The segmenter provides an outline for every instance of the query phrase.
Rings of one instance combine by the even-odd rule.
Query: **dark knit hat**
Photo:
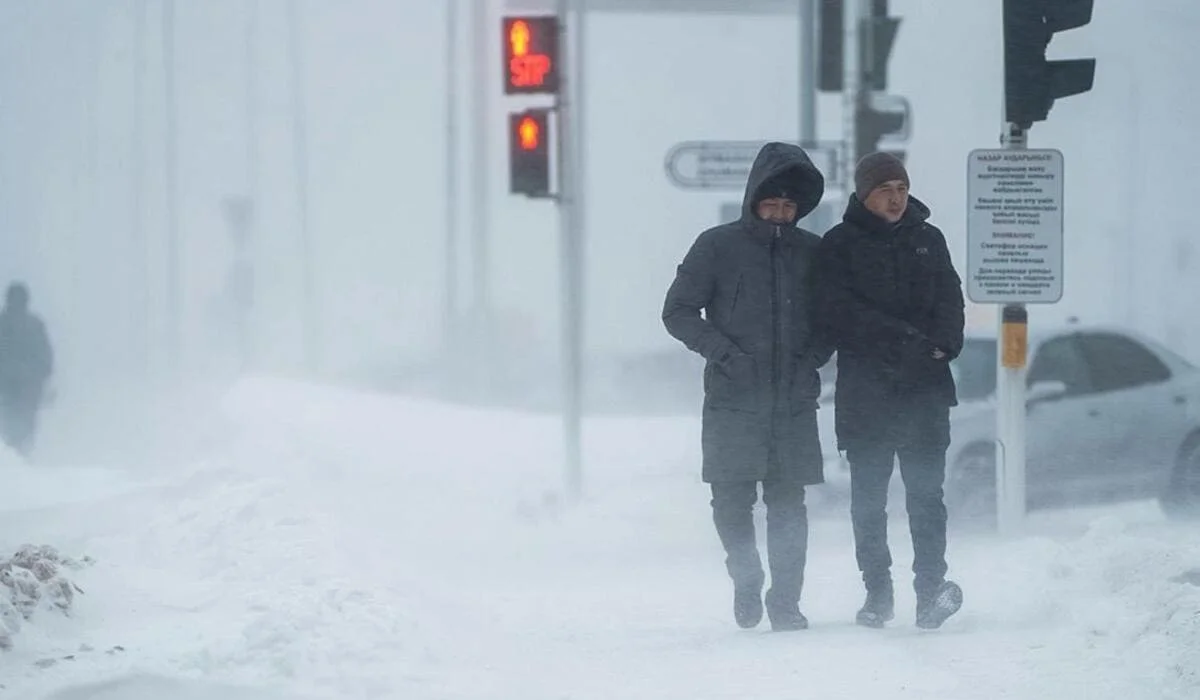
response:
[[[855,172],[855,194],[860,201],[865,200],[875,188],[884,183],[893,180],[901,180],[909,186],[909,177],[906,169],[902,161],[894,155],[884,152],[875,152],[863,157],[858,163]]]
[[[797,201],[799,197],[798,187],[794,181],[795,177],[788,177],[788,173],[780,173],[766,180],[755,192],[754,201],[755,205],[766,199],[779,198]]]

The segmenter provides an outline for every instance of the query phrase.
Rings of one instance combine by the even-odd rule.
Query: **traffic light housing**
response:
[[[504,18],[502,44],[504,48],[503,64],[505,94],[556,94],[559,88],[559,61],[558,50],[559,24],[556,16],[510,16]]]
[[[509,130],[510,190],[512,194],[524,194],[530,197],[550,197],[549,110],[538,109],[510,114]]]
[[[1027,130],[1034,122],[1046,120],[1054,100],[1092,90],[1096,59],[1046,60],[1046,50],[1053,34],[1086,25],[1091,22],[1094,0],[1003,0],[1005,75],[1005,109],[1006,121]]]
[[[886,139],[902,141],[907,139],[910,126],[910,110],[905,100],[892,96],[885,96],[890,99],[896,101],[897,105],[880,105],[865,94],[858,104],[855,122],[855,162],[868,154],[878,151],[890,152],[902,161],[906,159],[906,150],[898,148],[890,148],[880,145]]]
[[[860,43],[860,72],[863,90],[883,91],[887,89],[887,66],[901,20],[889,15],[888,0],[871,0],[870,13],[862,22],[859,29]],[[821,0],[818,21],[818,90],[826,92],[840,92],[844,85],[844,0]]]

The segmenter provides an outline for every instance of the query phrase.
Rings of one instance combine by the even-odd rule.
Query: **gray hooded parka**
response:
[[[769,143],[759,152],[748,179],[740,220],[703,231],[686,255],[666,296],[662,316],[667,332],[706,359],[702,432],[703,478],[706,482],[787,479],[807,485],[823,482],[823,458],[815,419],[820,386],[817,370],[829,360],[833,346],[815,329],[813,289],[819,236],[790,224],[774,224],[760,219],[755,212],[764,184],[783,189],[798,205],[797,221],[815,208],[823,197],[824,179],[801,148],[789,144]]]

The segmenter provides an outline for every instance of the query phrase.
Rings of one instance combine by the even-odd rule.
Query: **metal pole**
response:
[[[246,14],[245,61],[246,143],[246,192],[249,203],[249,212],[242,237],[244,249],[239,254],[252,271],[259,258],[258,252],[257,219],[260,211],[258,153],[259,140],[258,131],[258,81],[257,64],[259,0],[245,0]],[[257,343],[254,304],[238,309],[240,359],[243,371],[255,367]]]
[[[308,182],[307,106],[305,97],[302,28],[300,13],[301,0],[291,0],[287,5],[293,114],[293,151],[295,160],[298,215],[299,219],[299,242],[302,273],[302,315],[304,360],[306,369],[311,373],[315,373],[319,367],[317,340],[319,336],[317,325],[319,315],[316,306],[317,301],[312,240],[310,229]]]
[[[247,195],[253,204],[257,204],[258,190],[258,90],[257,57],[259,0],[245,0],[245,81],[246,159]]]
[[[451,376],[457,376],[460,365],[456,362],[459,345],[457,337],[459,298],[458,257],[459,215],[456,197],[459,178],[459,28],[459,0],[447,0],[446,53],[446,130],[445,237],[445,268],[443,318],[443,331],[444,357],[450,362]]]
[[[843,137],[844,147],[842,172],[846,173],[847,185],[845,195],[847,205],[853,192],[852,177],[857,160],[857,120],[861,98],[860,43],[860,0],[843,0]]]
[[[488,175],[490,167],[488,129],[491,116],[489,95],[493,77],[497,74],[489,60],[491,0],[476,0],[472,3],[475,8],[473,23],[473,85],[474,119],[472,139],[472,209],[471,232],[472,293],[470,325],[474,332],[470,344],[480,353],[490,346],[491,326],[488,297],[490,288],[489,235],[489,202]],[[470,364],[476,389],[482,390],[489,375],[482,355],[477,355]]]
[[[582,456],[582,358],[583,310],[583,187],[581,155],[582,96],[584,13],[577,0],[558,0],[561,37],[559,44],[560,62],[566,67],[556,100],[559,153],[559,196],[561,273],[563,289],[561,329],[562,333],[562,410],[566,492],[571,501],[581,500],[583,491]]]
[[[166,252],[167,262],[166,356],[171,380],[181,379],[182,367],[182,289],[179,234],[178,183],[177,97],[175,87],[175,0],[165,0],[163,5],[162,30],[164,73],[164,94],[166,115],[165,134],[165,181],[167,228]]]
[[[802,144],[815,144],[817,133],[817,80],[818,56],[816,35],[818,23],[817,0],[800,0],[799,15],[798,60],[799,70],[799,111],[798,115],[800,140]]]
[[[1024,303],[1004,304],[1000,314],[998,334],[997,432],[998,436],[996,466],[997,526],[1003,536],[1014,536],[1020,533],[1025,515],[1026,437],[1026,346],[1027,313]],[[1002,147],[1007,150],[1024,150],[1026,146],[1026,132],[1015,124],[1006,123],[1001,139]],[[1018,356],[1005,363],[1006,348],[1014,348]]]
[[[144,115],[146,59],[146,0],[135,0],[133,8],[134,17],[133,60],[133,85],[130,154],[131,189],[130,198],[130,249],[132,300],[130,307],[132,338],[132,356],[136,367],[134,371],[144,378],[148,375],[151,358],[149,325],[150,321],[149,264],[144,210],[145,166]]]

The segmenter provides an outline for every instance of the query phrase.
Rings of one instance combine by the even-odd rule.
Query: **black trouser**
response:
[[[763,481],[763,501],[767,508],[767,546],[771,580],[768,604],[794,604],[800,599],[806,558],[808,527],[804,485],[792,480],[768,479]],[[764,575],[756,541],[753,508],[758,499],[758,482],[754,481],[715,482],[711,485],[714,523],[726,554],[726,567],[736,587],[762,587]]]
[[[9,391],[0,396],[0,432],[6,445],[24,456],[28,456],[31,450],[37,429],[37,421],[40,404],[40,393],[26,389],[19,391]]]
[[[915,402],[890,406],[890,415],[880,414],[874,436],[857,441],[848,451],[851,476],[851,510],[858,566],[869,590],[890,583],[891,557],[887,541],[887,496],[895,460],[898,455],[914,551],[914,588],[918,596],[931,596],[944,580],[948,567],[945,559],[947,516],[943,493],[947,447],[949,442],[948,407],[921,405]]]

